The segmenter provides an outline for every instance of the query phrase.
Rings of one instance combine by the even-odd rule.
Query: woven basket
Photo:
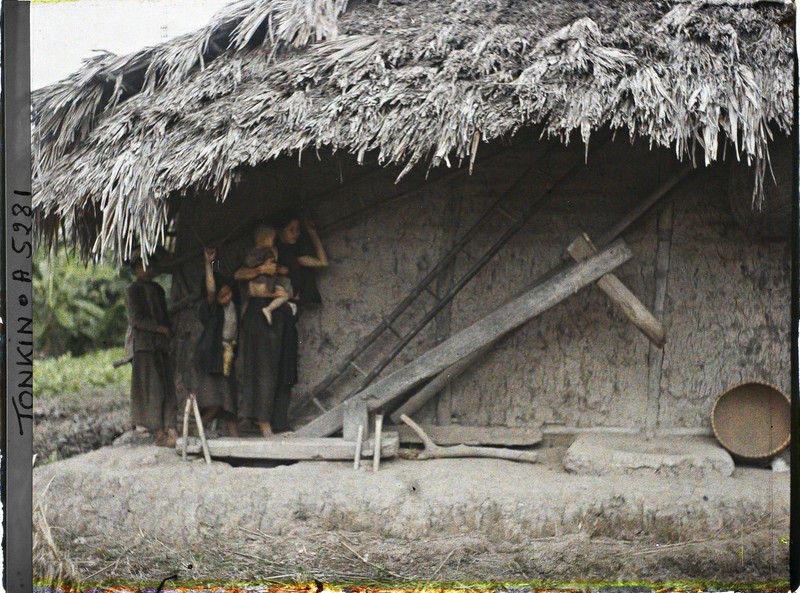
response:
[[[790,441],[790,399],[773,385],[757,382],[749,382],[733,386],[718,397],[713,406],[711,417],[714,434],[722,446],[738,459],[749,461],[767,461],[788,446]]]

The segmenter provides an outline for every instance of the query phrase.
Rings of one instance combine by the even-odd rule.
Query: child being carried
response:
[[[281,275],[274,275],[260,274],[249,281],[252,287],[263,287],[262,291],[274,300],[261,310],[268,323],[272,325],[272,313],[292,298],[292,286],[288,277]],[[276,231],[273,227],[261,226],[256,233],[256,246],[246,251],[244,265],[249,268],[255,268],[269,261],[277,261],[278,253],[274,243],[276,235]],[[289,303],[293,313],[296,314],[296,307],[293,303]]]

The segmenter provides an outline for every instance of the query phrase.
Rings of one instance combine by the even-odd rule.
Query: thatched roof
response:
[[[576,129],[585,142],[592,131],[606,125],[649,138],[652,145],[673,146],[679,156],[701,154],[706,164],[720,158],[723,144],[744,157],[764,162],[771,128],[789,134],[792,118],[792,28],[785,23],[792,7],[772,2],[739,1],[503,0],[240,0],[223,9],[205,29],[127,56],[98,55],[68,78],[34,94],[35,204],[39,229],[49,241],[63,223],[82,250],[125,255],[136,241],[150,252],[162,238],[168,215],[168,198],[176,192],[214,190],[222,200],[232,186],[237,168],[322,146],[359,155],[375,151],[380,162],[405,165],[404,171],[422,161],[435,166],[473,160],[480,143],[511,135],[523,126],[542,125],[546,133],[566,140]]]

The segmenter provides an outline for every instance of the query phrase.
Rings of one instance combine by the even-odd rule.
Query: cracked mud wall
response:
[[[763,380],[789,391],[789,243],[752,238],[736,224],[729,203],[729,165],[723,164],[699,171],[676,192],[664,322],[668,330],[657,414],[661,428],[707,428],[713,399],[729,386],[744,380]],[[497,343],[485,358],[416,416],[427,422],[514,426],[539,425],[644,427],[647,407],[649,341],[591,285]],[[444,230],[448,224],[464,234],[499,195],[511,186],[544,147],[544,143],[524,145],[487,165],[476,164],[474,175],[427,183],[419,193],[377,209],[367,217],[322,232],[331,266],[318,275],[325,305],[305,313],[300,323],[300,394],[315,385],[434,267],[453,239]],[[677,166],[673,154],[618,140],[591,154],[583,166],[584,146],[556,147],[521,185],[506,209],[513,216],[518,215],[529,198],[546,190],[577,163],[577,168],[553,192],[553,200],[530,220],[453,301],[449,323],[453,333],[487,315],[560,262],[570,241],[583,229],[596,238]],[[356,202],[395,191],[396,168],[367,176],[349,157],[305,158],[300,169],[293,158],[246,173],[223,206],[214,206],[211,197],[201,198],[180,214],[179,234],[185,250],[191,246],[194,230],[205,237],[210,225],[227,232],[287,203],[326,193],[345,180],[347,199]],[[655,217],[651,217],[624,236],[636,257],[618,269],[617,276],[651,309],[654,301]],[[180,393],[187,393],[195,379],[189,356],[200,329],[191,307],[177,314],[180,336],[175,345]],[[504,232],[510,220],[498,214],[485,223],[455,265],[456,280]],[[432,323],[415,339],[388,372],[435,345],[438,333]],[[184,281],[175,282],[173,301],[200,287],[201,263],[198,259],[183,267]],[[222,251],[223,263],[234,270],[250,237],[246,236]],[[337,204],[323,201],[309,208],[321,225],[336,216]],[[418,317],[435,301],[425,293],[414,313]],[[461,199],[457,209],[447,202],[454,194]],[[364,368],[377,358],[367,356],[358,363]],[[423,170],[408,183],[422,183]]]

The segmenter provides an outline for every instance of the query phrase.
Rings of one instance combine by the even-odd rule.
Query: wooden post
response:
[[[363,425],[359,425],[357,431],[355,452],[354,463],[354,469],[358,470],[360,466],[361,454],[362,454],[363,434],[364,429]]]
[[[619,240],[583,262],[573,264],[549,280],[536,286],[469,327],[459,332],[405,366],[353,396],[366,402],[369,410],[378,409],[390,403],[420,383],[542,313],[632,258],[633,254],[623,241]],[[344,405],[339,404],[297,431],[296,436],[329,436],[342,428]]]
[[[189,424],[189,419],[190,413],[192,406],[191,398],[187,396],[186,400],[183,419],[182,435],[183,439],[182,448],[182,458],[185,462],[187,459],[187,448],[188,444]]]
[[[673,207],[670,205],[659,214],[657,229],[657,247],[655,267],[655,290],[653,310],[655,316],[659,319],[663,319],[664,315],[671,250],[673,226]],[[652,438],[658,425],[660,410],[660,394],[664,352],[660,349],[655,349],[651,347],[648,354],[648,384],[645,435],[647,439]]]
[[[666,332],[660,321],[654,317],[634,294],[613,274],[606,274],[596,282],[597,286],[608,296],[611,301],[618,305],[631,322],[639,328],[658,348],[662,348],[666,342]],[[589,237],[584,233],[573,241],[566,250],[575,261],[581,261],[598,252]]]
[[[375,419],[375,427],[373,453],[373,472],[377,472],[379,469],[381,453],[381,442],[383,418],[383,414],[376,414]]]
[[[211,458],[202,422],[202,418],[194,394],[190,394],[191,404],[193,408],[199,434],[204,457],[206,464],[211,464]]]

